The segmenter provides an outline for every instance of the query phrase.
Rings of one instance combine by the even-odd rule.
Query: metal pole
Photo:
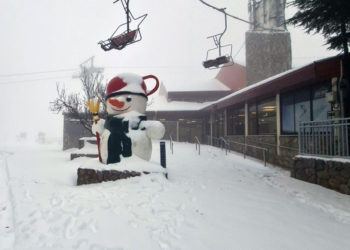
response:
[[[263,156],[264,162],[264,166],[266,166],[266,157],[265,153],[266,155],[266,150],[263,150]]]
[[[165,168],[166,168],[166,154],[165,143],[166,142],[162,141],[160,143],[160,162],[162,167]]]

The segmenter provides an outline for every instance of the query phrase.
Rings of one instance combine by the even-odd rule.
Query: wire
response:
[[[233,60],[236,58],[245,45],[245,41],[244,41],[236,53],[233,57]]]
[[[42,78],[37,79],[25,80],[14,81],[4,82],[0,82],[0,85],[14,84],[21,83],[31,82],[42,81],[46,80],[61,79],[71,78],[71,76],[66,76],[64,77],[58,77]]]
[[[207,3],[202,0],[198,0],[207,6],[212,8],[220,12],[221,12],[230,17],[241,21],[249,24],[254,24],[248,21],[233,15],[229,14],[225,11],[225,8],[222,8],[220,9]]]
[[[48,71],[33,72],[23,73],[4,74],[0,74],[0,77],[10,77],[19,76],[32,75],[41,74],[50,73],[63,72],[67,72],[79,70],[78,68],[74,69],[64,69]]]
[[[254,23],[246,20],[230,14],[225,11],[226,8],[218,8],[203,1],[204,0],[198,0],[205,5],[214,9],[218,11],[223,13],[226,16],[228,16],[235,19],[246,23],[252,25],[257,25]],[[256,26],[256,27],[266,31],[282,31],[278,29],[277,29],[261,27],[262,26]],[[284,23],[283,23],[276,27],[280,27],[284,25]]]

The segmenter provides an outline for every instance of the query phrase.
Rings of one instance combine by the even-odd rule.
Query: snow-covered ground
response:
[[[167,152],[168,181],[160,174],[147,175],[114,182],[76,186],[76,170],[89,159],[69,160],[69,151],[62,152],[60,145],[20,145],[8,146],[0,150],[0,249],[36,250],[57,249],[199,249],[267,249],[350,249],[350,197],[327,189],[290,178],[288,173],[272,166],[264,167],[262,163],[244,158],[240,155],[231,153],[227,155],[219,149],[202,145],[200,157],[196,152],[194,144],[174,143],[174,155]],[[154,143],[152,162],[159,163],[159,143]]]

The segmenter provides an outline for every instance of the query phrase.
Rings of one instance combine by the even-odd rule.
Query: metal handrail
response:
[[[198,137],[195,136],[194,138],[195,142],[196,150],[197,152],[197,144],[198,146],[198,153],[200,156],[200,142],[198,138]]]
[[[304,155],[310,155],[326,157],[339,157],[350,158],[350,143],[349,139],[350,127],[350,118],[339,118],[335,119],[322,121],[315,121],[299,122],[298,133],[299,154]]]
[[[268,149],[266,148],[261,147],[244,143],[237,142],[230,140],[225,139],[222,137],[218,138],[212,137],[212,139],[217,140],[223,141],[223,140],[230,145],[230,143],[236,144],[239,145],[244,146],[244,153],[243,151],[244,158],[246,158],[247,148],[248,147],[257,149],[262,150],[263,154],[264,167],[265,165],[266,167],[266,154],[268,151]]]
[[[222,141],[221,146],[221,150],[222,148],[223,143],[225,146],[225,154],[227,155],[228,148],[229,144],[224,138],[225,137],[220,137],[221,143]]]
[[[173,153],[173,140],[171,135],[169,135],[170,139],[170,148],[172,155]]]
[[[350,117],[346,118],[334,118],[330,120],[314,121],[301,121],[298,123],[302,125],[309,124],[315,124],[324,123],[329,124],[331,122],[336,122],[340,121],[345,122],[343,121],[347,122],[345,123],[350,122]]]

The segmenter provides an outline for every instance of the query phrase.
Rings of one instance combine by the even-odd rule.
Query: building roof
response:
[[[237,91],[216,101],[209,104],[203,108],[205,110],[213,108],[222,108],[248,100],[253,98],[265,96],[283,90],[293,89],[305,85],[305,83],[313,83],[319,81],[327,80],[333,77],[340,77],[340,56],[336,56],[313,62],[304,66],[298,67],[276,75]]]
[[[212,79],[201,81],[194,81],[181,78],[181,80],[175,81],[172,82],[178,82],[178,84],[168,85],[170,84],[164,85],[164,87],[167,92],[177,92],[206,91],[229,91],[230,89],[229,87],[224,84],[219,80],[214,78]]]
[[[206,102],[202,103],[198,102],[193,102],[175,101],[171,101],[169,102],[166,97],[167,96],[159,95],[158,96],[154,96],[150,101],[148,105],[147,110],[148,112],[157,111],[197,111],[202,109],[206,106],[212,102]]]
[[[237,63],[234,64],[226,67],[221,68],[216,77],[216,79],[223,83],[224,84],[232,91],[236,91],[243,88],[247,86],[246,77],[246,71],[245,66],[243,66]]]

